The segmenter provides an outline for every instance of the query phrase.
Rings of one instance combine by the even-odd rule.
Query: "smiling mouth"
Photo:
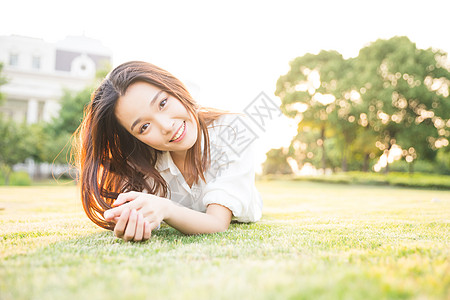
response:
[[[180,140],[184,137],[186,128],[186,124],[184,120],[183,123],[180,127],[177,132],[169,142],[175,142]]]

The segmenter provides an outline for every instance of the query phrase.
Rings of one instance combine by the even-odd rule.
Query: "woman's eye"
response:
[[[149,124],[150,123],[147,123],[143,125],[140,129],[139,133],[141,133],[141,134],[148,128]]]
[[[163,99],[160,103],[160,107],[163,108],[166,104],[168,100],[166,97],[165,99]]]

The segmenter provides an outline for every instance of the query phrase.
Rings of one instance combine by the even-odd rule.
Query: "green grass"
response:
[[[262,179],[271,180],[272,178],[279,179],[299,181],[308,181],[329,183],[350,184],[377,185],[386,185],[434,189],[441,189],[450,190],[450,175],[419,173],[416,172],[412,174],[399,172],[391,172],[387,174],[382,173],[364,172],[355,172],[349,172],[335,173],[330,175],[308,176],[282,175],[265,175],[261,177]]]
[[[263,196],[265,207],[262,221],[254,224],[232,224],[226,233],[208,235],[186,236],[165,225],[146,243],[126,243],[114,237],[112,233],[96,227],[84,215],[76,186],[0,187],[0,299],[365,299],[450,299],[450,191],[417,189],[382,186],[349,185],[293,181],[258,181],[257,185]]]

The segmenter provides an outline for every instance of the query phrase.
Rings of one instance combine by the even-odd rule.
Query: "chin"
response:
[[[197,135],[194,135],[196,136],[191,139],[193,140],[188,141],[188,149],[192,148],[196,142],[197,140]]]

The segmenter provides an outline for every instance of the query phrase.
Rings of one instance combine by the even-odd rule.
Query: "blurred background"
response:
[[[450,72],[448,28],[448,13],[450,5],[447,1],[380,1],[373,3],[358,1],[230,1],[217,3],[209,1],[19,1],[3,2],[0,23],[0,184],[28,184],[32,179],[41,180],[52,176],[70,178],[75,172],[69,165],[67,151],[70,147],[70,137],[81,121],[83,109],[96,85],[112,68],[129,60],[144,60],[164,68],[183,81],[199,104],[242,112],[263,91],[281,110],[283,115],[268,118],[264,128],[256,128],[256,159],[260,176],[331,176],[339,174],[388,174],[396,171],[405,174],[450,174],[450,102],[449,98]]]

